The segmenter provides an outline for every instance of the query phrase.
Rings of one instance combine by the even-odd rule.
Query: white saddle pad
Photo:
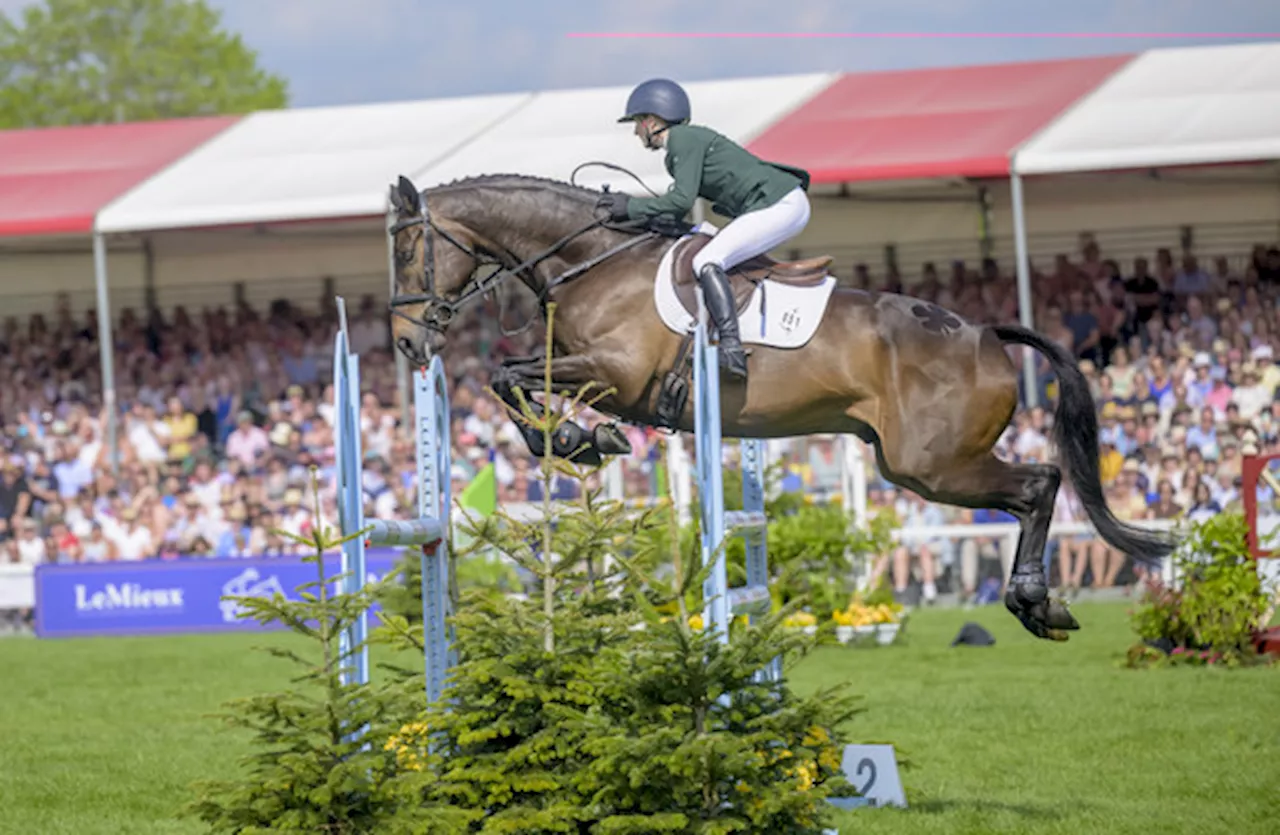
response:
[[[828,276],[819,286],[799,287],[767,279],[756,287],[739,318],[740,339],[745,344],[755,344],[779,348],[799,348],[807,344],[820,324],[836,282],[835,276]],[[693,332],[697,320],[685,308],[677,296],[672,281],[674,255],[679,245],[691,235],[678,241],[669,248],[660,262],[655,281],[655,303],[660,317],[669,329],[678,334]],[[713,235],[717,228],[704,222],[694,230]]]

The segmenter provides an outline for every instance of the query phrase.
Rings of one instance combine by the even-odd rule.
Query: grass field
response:
[[[925,611],[915,615],[900,647],[880,649],[824,649],[795,670],[791,679],[800,689],[841,682],[866,697],[854,742],[892,742],[913,766],[902,772],[910,810],[865,810],[845,816],[840,831],[848,833],[1253,833],[1280,834],[1280,670],[1223,671],[1192,669],[1133,672],[1115,666],[1131,640],[1122,604],[1081,604],[1074,608],[1085,628],[1064,646],[1034,641],[1002,609]],[[20,639],[0,640],[0,833],[30,835],[141,835],[203,832],[194,821],[173,819],[194,780],[235,774],[242,744],[205,716],[228,699],[283,685],[286,666],[249,648],[278,636],[224,635],[42,642]],[[967,618],[983,624],[997,636],[996,647],[950,649],[949,641]]]

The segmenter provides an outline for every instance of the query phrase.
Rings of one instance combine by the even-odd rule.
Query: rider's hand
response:
[[[629,195],[622,193],[611,192],[603,195],[596,204],[597,208],[605,208],[609,213],[609,219],[616,221],[627,220],[629,216],[628,211]]]

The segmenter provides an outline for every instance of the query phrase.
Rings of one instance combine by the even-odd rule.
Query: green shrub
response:
[[[362,532],[341,539],[318,527],[308,539],[280,532],[314,548],[318,579],[299,588],[301,600],[289,600],[278,594],[271,597],[233,597],[242,608],[242,617],[285,626],[310,641],[310,652],[266,646],[265,651],[299,668],[289,689],[242,698],[229,703],[219,716],[229,728],[250,731],[254,752],[242,761],[246,771],[240,779],[202,782],[193,787],[198,797],[183,808],[184,815],[201,819],[212,831],[246,835],[274,830],[343,835],[372,832],[374,824],[398,817],[400,798],[388,791],[407,765],[382,743],[405,726],[405,717],[416,715],[421,706],[421,675],[413,686],[401,679],[376,687],[342,683],[340,674],[354,663],[352,656],[341,653],[340,636],[392,581],[387,579],[353,594],[334,592],[335,577],[325,577],[321,554]],[[434,809],[433,819],[449,822],[449,809]]]
[[[461,663],[451,679],[448,706],[433,706],[423,718],[438,747],[434,752],[416,751],[430,777],[403,774],[395,781],[403,793],[400,810],[441,809],[471,821],[468,831],[489,833],[610,832],[817,832],[829,818],[828,796],[854,794],[841,775],[838,735],[856,710],[851,696],[829,691],[800,699],[784,682],[756,683],[755,674],[777,655],[792,660],[812,646],[807,638],[780,626],[786,610],[751,625],[735,624],[731,643],[721,644],[710,631],[692,627],[688,605],[707,574],[698,563],[677,558],[670,566],[636,544],[664,542],[659,514],[596,504],[591,496],[583,505],[558,509],[549,561],[529,545],[542,522],[493,524],[480,529],[489,544],[539,577],[527,599],[498,600],[472,591],[454,620]],[[388,633],[413,635],[407,624],[391,622]]]
[[[1179,531],[1186,537],[1173,558],[1177,583],[1166,584],[1158,577],[1149,577],[1144,583],[1143,597],[1131,617],[1133,627],[1143,642],[1130,649],[1128,660],[1129,666],[1147,666],[1160,663],[1211,664],[1237,665],[1261,661],[1253,646],[1253,635],[1264,623],[1269,601],[1247,547],[1247,523],[1242,512],[1221,513]]]

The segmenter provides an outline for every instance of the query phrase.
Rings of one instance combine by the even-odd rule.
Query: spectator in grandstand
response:
[[[1052,545],[1056,545],[1058,576],[1058,584],[1067,596],[1075,596],[1083,586],[1085,573],[1092,553],[1102,542],[1089,533],[1068,533],[1055,535]],[[1081,503],[1071,484],[1064,480],[1055,499],[1052,525],[1064,525],[1088,522],[1087,516]],[[1102,575],[1095,575],[1093,582],[1094,588],[1101,587]],[[1048,556],[1052,556],[1052,547]]]
[[[920,528],[943,525],[947,521],[939,505],[926,501],[914,492],[906,491],[895,503],[895,511],[901,520],[900,545],[892,551],[892,579],[895,596],[901,599],[906,595],[910,581],[912,559],[917,560],[920,567],[921,597],[925,604],[932,605],[937,599],[937,587],[936,582],[940,559],[950,556],[952,545],[950,540],[940,537],[925,538],[912,532]],[[884,573],[882,568],[874,574]]]
[[[1205,311],[1201,296],[1190,296],[1186,301],[1186,326],[1193,334],[1193,346],[1201,349],[1211,345],[1213,341],[1218,335],[1218,325],[1216,320]],[[1229,305],[1228,299],[1221,299],[1225,302]]]
[[[16,524],[16,545],[17,562],[27,565],[37,565],[47,561],[50,553],[45,540],[40,534],[40,524],[34,519],[29,517],[18,520]]]
[[[1072,349],[1078,358],[1087,359],[1097,364],[1103,361],[1100,352],[1101,333],[1099,320],[1092,310],[1094,304],[1086,301],[1084,291],[1074,290],[1069,293],[1067,310],[1061,321],[1070,332]]]
[[[1180,297],[1194,296],[1209,293],[1213,288],[1213,282],[1210,276],[1201,268],[1195,255],[1188,253],[1182,257],[1181,268],[1176,273],[1173,280],[1172,289],[1175,296]],[[1167,254],[1168,250],[1161,250]]]
[[[1001,536],[996,537],[980,536],[966,537],[959,542],[960,602],[972,603],[977,595],[980,576],[981,561],[995,561],[999,568],[999,587],[1002,593],[1011,572],[1016,548],[1017,536]],[[1017,523],[1017,519],[1004,511],[979,510],[962,510],[957,516],[956,523],[977,525]]]
[[[14,530],[14,522],[28,516],[33,498],[24,475],[22,458],[5,456],[0,465],[0,517],[0,535],[11,534]]]
[[[1174,489],[1170,481],[1163,479],[1158,483],[1154,501],[1150,500],[1150,518],[1160,520],[1175,520],[1182,514],[1183,509],[1176,500]]]
[[[1273,392],[1269,391],[1261,383],[1261,378],[1257,366],[1251,361],[1241,364],[1239,380],[1231,396],[1231,403],[1238,407],[1239,420],[1251,423],[1259,417],[1262,411],[1273,400]]]
[[[1148,321],[1152,319],[1161,307],[1161,287],[1156,278],[1149,273],[1149,261],[1143,257],[1139,257],[1134,260],[1134,274],[1124,282],[1126,304],[1131,310],[1131,320],[1135,331],[1141,332]]]
[[[226,456],[239,462],[247,469],[257,468],[260,460],[270,449],[270,443],[267,433],[260,427],[255,424],[252,412],[242,409],[237,416],[237,427],[226,437]]]

